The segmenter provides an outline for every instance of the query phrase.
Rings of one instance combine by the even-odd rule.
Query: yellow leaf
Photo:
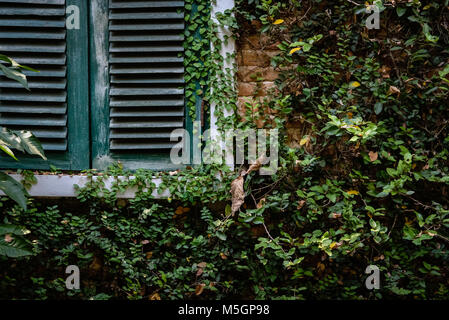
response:
[[[301,47],[299,47],[291,49],[289,53],[290,55],[297,51],[301,50]]]
[[[149,296],[149,300],[161,300],[161,299],[158,293],[156,293],[158,292],[154,293]]]
[[[331,242],[330,249],[333,249],[337,244],[338,243],[334,242],[332,244]]]
[[[309,142],[310,138],[308,137],[306,137],[300,140],[300,146],[302,146]]]
[[[355,81],[354,81],[350,83],[350,87],[355,88],[359,87],[361,84],[359,82]]]
[[[354,190],[351,190],[347,191],[347,194],[352,195],[357,195],[360,193],[358,191]]]
[[[283,23],[285,21],[282,19],[278,19],[272,23],[275,25],[278,25]]]

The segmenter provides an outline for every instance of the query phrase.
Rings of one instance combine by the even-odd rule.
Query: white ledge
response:
[[[77,197],[77,194],[73,185],[77,185],[81,188],[84,187],[89,180],[89,176],[79,175],[35,175],[37,182],[28,191],[31,197],[44,198],[70,198]],[[159,178],[154,178],[152,181],[156,187],[152,194],[154,198],[158,199],[162,198],[166,198],[170,195],[167,189],[162,194],[158,194],[157,188],[161,184],[162,180]],[[128,199],[133,197],[134,199],[137,188],[133,187],[134,188],[129,188],[123,193],[118,193],[116,197]],[[105,188],[110,190],[115,178],[104,178]],[[9,175],[19,182],[24,178],[20,175],[14,174]],[[127,179],[122,176],[118,179],[122,180]],[[0,197],[5,194],[0,190]],[[93,179],[95,180],[99,177],[94,175]],[[134,176],[130,176],[129,179],[134,179]]]

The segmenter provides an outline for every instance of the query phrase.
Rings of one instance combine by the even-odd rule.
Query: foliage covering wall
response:
[[[152,174],[139,170],[137,181],[118,184],[113,192],[104,191],[100,180],[79,191],[80,205],[50,205],[33,201],[26,212],[9,202],[3,202],[1,218],[25,226],[31,231],[30,238],[37,241],[35,256],[12,260],[0,256],[0,298],[119,298],[172,299],[176,298],[365,299],[445,299],[449,298],[448,255],[449,238],[448,175],[449,19],[448,1],[377,1],[380,11],[380,30],[366,30],[365,4],[354,1],[271,1],[239,0],[235,11],[236,19],[224,15],[221,20],[231,25],[237,36],[254,27],[279,44],[280,52],[271,62],[282,71],[274,90],[260,106],[256,101],[247,103],[248,118],[268,108],[274,112],[266,119],[265,128],[278,127],[283,133],[287,122],[300,122],[302,130],[299,148],[291,149],[281,140],[280,168],[276,175],[263,177],[254,172],[242,177],[217,165],[163,175],[164,183],[173,193],[169,201],[155,201],[147,191],[127,203],[116,198],[115,192],[131,184],[142,185]],[[70,264],[81,266],[82,284],[80,291],[68,292],[64,287],[65,267]],[[365,268],[373,263],[381,269],[381,289],[371,292],[364,287]],[[245,192],[244,204],[231,216],[231,199],[236,197],[236,181],[245,181],[238,189]],[[117,165],[103,175],[123,174]],[[241,128],[254,126],[253,122],[238,121]]]

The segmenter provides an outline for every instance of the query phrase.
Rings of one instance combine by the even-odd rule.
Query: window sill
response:
[[[59,175],[35,175],[37,182],[28,191],[31,197],[40,198],[73,198],[77,196],[74,186],[75,184],[82,188],[88,181],[88,177],[81,175],[67,175],[61,174]],[[117,194],[117,198],[127,199],[134,198],[136,190],[135,188],[129,188],[126,192]],[[169,197],[169,192],[165,190],[162,194],[158,194],[156,187],[152,194],[156,199],[160,199]],[[109,178],[105,179],[105,186],[109,191],[115,178]],[[23,179],[21,175],[15,174],[10,174],[15,180],[20,181]],[[160,178],[154,178],[153,183],[158,187],[162,181]],[[0,197],[5,194],[0,190]],[[98,178],[94,176],[93,179]],[[134,178],[132,175],[130,179]],[[119,177],[120,179],[125,177]]]

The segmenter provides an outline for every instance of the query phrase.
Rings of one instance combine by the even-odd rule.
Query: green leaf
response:
[[[13,68],[20,68],[28,70],[34,72],[40,72],[37,70],[33,69],[33,68],[21,65],[14,60],[9,57],[8,57],[4,55],[0,54],[0,60],[10,63]]]
[[[4,74],[7,77],[11,79],[19,82],[22,86],[28,90],[29,90],[28,83],[26,77],[21,71],[8,67],[7,67],[2,64],[0,64],[0,69]]]
[[[380,114],[382,112],[383,108],[383,104],[381,102],[377,102],[374,106],[374,110],[376,115]]]
[[[15,258],[31,255],[33,254],[33,247],[31,243],[21,236],[13,234],[8,236],[8,239],[5,234],[0,234],[0,254],[8,257]]]
[[[304,53],[305,52],[311,51],[310,50],[312,47],[312,45],[305,43],[302,49],[303,49]]]
[[[0,235],[10,234],[19,235],[21,236],[24,235],[28,234],[29,232],[28,230],[22,227],[16,225],[8,224],[1,224],[0,227]]]
[[[45,156],[43,148],[41,144],[37,138],[29,131],[12,131],[6,128],[0,127],[0,145],[5,145],[23,152],[26,152],[32,155],[37,155],[41,157],[45,160],[48,160]],[[9,153],[8,149],[3,149],[6,153],[15,158],[14,156]]]
[[[401,7],[397,7],[396,10],[398,17],[400,17],[404,15],[407,10],[407,8]]]
[[[430,33],[431,31],[431,29],[429,25],[425,23],[423,26],[423,33],[424,33],[427,40],[434,43],[438,41],[439,39],[439,37],[438,36],[434,36]]]
[[[0,145],[0,149],[3,151],[11,157],[15,159],[17,161],[19,160],[15,157],[14,153],[5,145],[1,144]]]
[[[12,131],[6,128],[2,127],[0,127],[1,128],[0,133],[0,143],[4,144],[12,148],[14,148],[20,151],[24,151],[21,145],[19,137]]]
[[[42,159],[47,160],[42,146],[38,139],[29,131],[25,131],[21,131],[15,132],[20,139],[21,146],[22,146],[25,151],[32,155],[37,155],[41,157]]]
[[[221,240],[225,241],[227,238],[226,234],[222,233],[224,232],[217,231],[216,234],[217,237]]]
[[[26,200],[27,192],[21,184],[11,177],[3,172],[0,172],[0,189],[9,197],[16,202],[25,210],[27,209],[27,198]]]

